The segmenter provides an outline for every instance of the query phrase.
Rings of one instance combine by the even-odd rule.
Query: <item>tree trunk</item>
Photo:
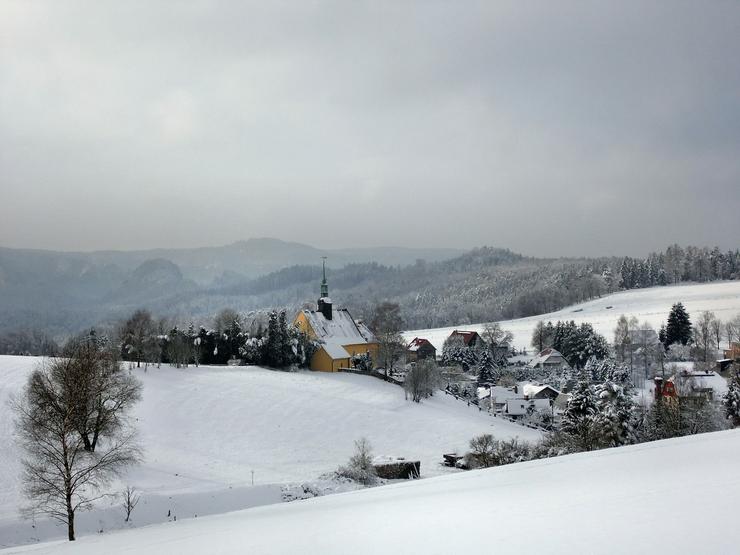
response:
[[[74,520],[74,512],[68,512],[68,540],[71,541],[75,541]]]
[[[68,532],[68,541],[75,541],[75,535],[74,524],[75,514],[74,510],[72,506],[72,499],[71,492],[68,486],[66,497],[67,518]]]

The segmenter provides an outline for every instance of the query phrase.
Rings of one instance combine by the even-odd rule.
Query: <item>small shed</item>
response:
[[[401,457],[376,457],[373,461],[373,465],[379,478],[388,479],[417,479],[420,475],[420,461],[411,461]]]

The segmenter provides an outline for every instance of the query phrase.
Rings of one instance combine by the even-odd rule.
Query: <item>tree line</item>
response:
[[[234,310],[224,309],[215,317],[212,327],[189,325],[186,329],[175,325],[167,329],[146,310],[137,310],[117,328],[122,360],[136,363],[137,367],[143,364],[170,364],[179,368],[191,365],[221,365],[233,360],[276,368],[284,368],[293,365],[306,367],[318,344],[288,322],[286,310],[269,312],[265,325],[260,321],[252,322],[251,326],[246,325],[243,317]]]
[[[740,250],[722,252],[717,246],[711,249],[689,246],[684,249],[678,245],[672,245],[663,252],[651,253],[646,259],[623,258],[619,270],[619,289],[630,289],[681,283],[682,282],[701,282],[736,279],[740,270]]]

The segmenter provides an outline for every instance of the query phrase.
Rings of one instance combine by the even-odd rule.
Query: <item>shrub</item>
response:
[[[338,475],[366,485],[374,485],[378,480],[376,471],[373,465],[372,448],[367,439],[362,438],[354,442],[355,448],[355,452],[350,458],[347,465],[339,468],[337,472]]]

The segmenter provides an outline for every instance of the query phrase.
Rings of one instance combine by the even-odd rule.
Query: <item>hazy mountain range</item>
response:
[[[452,249],[379,248],[330,250],[272,239],[253,239],[219,247],[119,252],[74,253],[0,248],[0,331],[41,330],[59,339],[92,326],[105,327],[141,308],[147,308],[156,316],[169,318],[167,325],[210,325],[214,315],[223,308],[233,308],[257,325],[273,307],[292,311],[313,305],[318,298],[322,257],[326,256],[330,295],[336,305],[350,308],[355,317],[368,318],[377,301],[390,300],[399,303],[407,329],[459,325],[541,314],[615,290],[620,284],[620,274],[629,272],[631,287],[660,284],[658,268],[665,278],[675,275],[674,269],[665,274],[665,268],[681,266],[680,279],[687,282],[740,278],[740,253],[689,247],[683,251],[677,247],[643,261],[614,257],[566,259],[545,259],[524,256],[502,248],[482,247],[465,252]]]
[[[210,292],[230,287],[243,287],[257,279],[290,266],[303,265],[318,268],[325,256],[328,268],[337,269],[347,265],[371,262],[390,267],[405,266],[420,260],[435,262],[460,256],[464,251],[452,249],[385,247],[349,249],[320,249],[308,245],[267,238],[255,238],[223,246],[185,249],[158,249],[135,251],[64,252],[39,250],[0,248],[0,330],[22,327],[35,327],[52,330],[56,334],[70,333],[101,320],[112,318],[139,307],[149,307],[196,318],[209,314],[210,308],[184,313],[171,299],[212,297]]]

